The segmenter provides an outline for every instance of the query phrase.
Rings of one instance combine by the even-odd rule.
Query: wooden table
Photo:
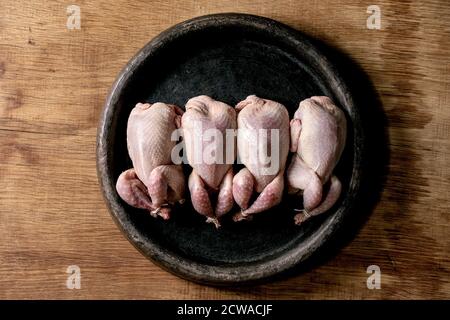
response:
[[[81,10],[81,29],[69,30],[66,26],[68,1],[43,1],[3,0],[0,6],[0,298],[163,298],[230,298],[307,299],[450,298],[450,168],[450,6],[448,1],[373,1],[364,5],[357,1],[221,1],[113,1],[75,1]],[[234,288],[215,288],[199,285],[182,280],[160,269],[141,256],[121,234],[109,216],[97,183],[95,162],[96,128],[105,97],[116,75],[133,54],[158,33],[174,24],[193,17],[218,12],[245,12],[274,18],[318,38],[353,60],[372,82],[386,121],[386,145],[389,152],[388,165],[382,177],[382,190],[373,208],[361,213],[365,218],[356,235],[339,250],[309,271],[259,286]],[[366,25],[368,4],[377,4],[381,10],[381,30],[369,30]],[[377,264],[381,270],[381,290],[368,290],[366,268]],[[70,290],[66,286],[68,265],[78,265],[81,271],[81,289]],[[374,118],[371,127],[384,127]]]

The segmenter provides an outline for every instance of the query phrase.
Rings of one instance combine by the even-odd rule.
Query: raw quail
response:
[[[133,168],[125,171],[118,178],[116,189],[120,197],[131,206],[148,210],[153,217],[160,216],[164,219],[169,219],[172,207],[175,203],[184,201],[185,179],[181,165],[174,165],[171,158],[172,149],[177,142],[171,139],[172,133],[180,127],[183,110],[174,105],[162,103],[138,103],[130,114],[127,126],[127,142],[128,152],[133,164]]]
[[[287,172],[288,191],[290,194],[303,193],[303,209],[295,217],[295,223],[299,225],[311,217],[323,213],[333,206],[338,199],[342,188],[340,180],[332,173],[344,149],[346,137],[346,119],[343,111],[333,104],[330,98],[323,96],[314,96],[301,102],[290,123],[291,143],[290,149],[294,154]]]
[[[188,184],[194,209],[199,213],[207,218],[207,223],[214,223],[217,229],[220,225],[220,218],[225,214],[230,211],[234,203],[232,193],[232,186],[233,172],[232,165],[235,160],[236,154],[235,142],[236,114],[235,109],[222,102],[216,101],[207,96],[203,95],[189,99],[186,105],[186,111],[182,118],[183,136],[185,140],[187,159],[193,170],[189,177]]]
[[[232,217],[236,221],[250,219],[252,215],[270,209],[281,202],[284,186],[284,176],[285,166],[289,150],[289,116],[285,107],[279,103],[252,95],[237,104],[238,116],[238,132],[237,139],[239,160],[246,166],[237,173],[233,180],[233,197],[242,210]],[[255,193],[259,195],[251,204],[252,197]]]

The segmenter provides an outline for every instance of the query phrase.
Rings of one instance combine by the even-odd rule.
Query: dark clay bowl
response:
[[[179,24],[165,31],[148,43],[126,66],[116,80],[107,99],[99,125],[97,147],[97,161],[99,180],[113,219],[132,244],[143,254],[165,269],[181,277],[207,284],[232,284],[262,280],[289,269],[301,263],[326,242],[335,231],[342,226],[343,219],[351,209],[359,187],[362,134],[359,125],[359,114],[344,83],[324,56],[299,32],[270,19],[245,14],[219,14],[200,17]],[[258,215],[250,222],[233,223],[229,217],[217,231],[212,224],[205,224],[205,218],[196,213],[189,202],[174,211],[171,220],[154,219],[147,212],[130,207],[120,199],[115,189],[115,184],[120,173],[132,166],[126,147],[126,126],[129,113],[137,102],[164,102],[184,106],[188,99],[203,93],[232,106],[251,94],[278,101],[284,104],[292,117],[301,100],[314,95],[328,95],[345,111],[348,121],[348,137],[345,151],[335,171],[343,183],[344,189],[339,202],[328,212],[299,226],[294,225],[292,208],[300,205],[301,199],[286,199],[278,207]],[[190,169],[185,165],[187,175]]]

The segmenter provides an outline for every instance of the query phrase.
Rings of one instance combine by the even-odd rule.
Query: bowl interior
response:
[[[207,267],[221,266],[234,268],[267,264],[293,250],[309,238],[313,237],[332,215],[340,209],[346,196],[353,171],[353,148],[352,121],[348,106],[342,106],[348,117],[348,142],[343,155],[335,171],[343,183],[344,189],[340,200],[329,212],[309,221],[300,227],[293,224],[294,208],[301,208],[302,199],[285,197],[282,204],[266,212],[258,214],[251,222],[233,223],[230,218],[232,212],[237,212],[237,207],[225,218],[221,229],[216,230],[213,225],[205,223],[205,219],[194,211],[189,200],[185,205],[174,210],[172,218],[168,221],[153,218],[144,211],[130,207],[114,193],[114,185],[121,172],[133,166],[127,153],[126,138],[126,126],[129,113],[136,103],[146,101],[152,103],[159,101],[178,105],[183,108],[188,99],[198,95],[205,94],[233,106],[251,94],[281,102],[286,106],[291,117],[296,110],[300,101],[314,95],[328,95],[339,104],[340,87],[329,81],[317,59],[316,52],[308,52],[308,46],[303,50],[269,28],[260,28],[251,23],[204,23],[201,27],[193,23],[167,31],[141,51],[130,63],[129,68],[124,70],[112,92],[106,108],[103,126],[105,130],[98,137],[107,144],[106,161],[102,172],[110,178],[102,182],[107,184],[111,193],[107,197],[114,215],[117,210],[122,212],[118,222],[124,231],[130,230],[139,235],[139,248],[152,247],[153,259],[157,259],[154,248],[163,248],[164,252],[176,257],[180,264],[194,263]],[[184,165],[185,173],[189,174],[191,167]],[[171,265],[164,265],[170,269]]]

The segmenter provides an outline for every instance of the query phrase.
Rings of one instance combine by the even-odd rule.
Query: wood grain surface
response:
[[[61,299],[98,298],[207,299],[228,298],[307,299],[450,298],[450,46],[450,3],[446,1],[268,1],[196,1],[192,0],[172,1],[44,1],[2,0],[0,4],[0,298],[16,299],[31,298]],[[321,40],[352,59],[371,80],[386,120],[386,147],[388,151],[388,164],[383,173],[383,187],[376,206],[361,214],[365,219],[351,240],[329,257],[309,270],[262,285],[233,288],[216,288],[199,285],[178,278],[156,267],[133,248],[115,226],[105,206],[96,177],[95,154],[97,124],[106,95],[117,74],[134,53],[158,33],[178,22],[200,15],[219,12],[246,12],[276,19]],[[70,30],[66,28],[67,8],[72,3],[81,8],[81,30]],[[381,8],[381,30],[370,30],[366,27],[367,7],[374,4]],[[381,270],[381,290],[368,290],[366,268],[377,264]],[[68,265],[78,265],[81,270],[81,289],[67,289]]]

